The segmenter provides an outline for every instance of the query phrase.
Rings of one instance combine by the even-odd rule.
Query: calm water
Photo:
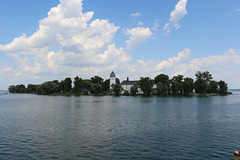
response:
[[[240,91],[233,91],[234,95],[226,96],[198,97],[152,97],[148,98],[140,97],[115,97],[111,96],[97,97],[88,96],[74,97],[50,96],[44,96],[21,94],[14,94],[0,95],[0,159],[5,160],[14,159],[18,160],[39,159],[190,159],[233,160],[232,152],[240,149]]]

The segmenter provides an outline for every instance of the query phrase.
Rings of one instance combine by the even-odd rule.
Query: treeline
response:
[[[212,76],[208,71],[202,72],[198,71],[195,75],[196,77],[195,81],[191,78],[180,75],[175,76],[170,79],[168,75],[164,74],[157,75],[154,79],[147,77],[141,77],[139,81],[132,86],[130,92],[126,91],[122,94],[127,95],[133,95],[141,94],[139,88],[145,96],[156,95],[187,95],[191,94],[195,89],[195,93],[199,94],[214,93],[224,95],[229,94],[227,85],[224,81],[220,80],[219,82],[215,81]],[[62,93],[74,94],[78,95],[82,94],[86,95],[90,93],[94,95],[100,95],[107,94],[111,93],[109,87],[110,79],[105,80],[99,76],[95,76],[90,79],[83,79],[76,76],[73,81],[69,77],[59,82],[58,80],[43,82],[45,83],[38,85],[28,84],[26,88],[23,84],[14,86],[14,85],[9,86],[9,93],[34,93],[42,95],[47,95],[54,94],[65,95]],[[122,90],[119,79],[117,77],[116,81],[116,85],[112,85],[112,90],[115,95],[119,95]]]
[[[110,78],[104,81],[103,78],[99,77],[100,76],[95,76],[90,79],[83,79],[76,76],[74,79],[74,81],[70,78],[69,77],[59,82],[58,80],[48,81],[43,83],[39,85],[29,84],[28,84],[26,88],[23,84],[19,85],[13,85],[9,86],[9,89],[8,89],[10,93],[34,93],[42,95],[58,94],[59,93],[60,95],[66,93],[66,94],[70,94],[72,93],[77,95],[80,94],[89,94],[89,93],[98,95],[99,94],[109,91]],[[116,81],[117,84],[121,84],[118,78],[117,77]],[[72,85],[73,82],[73,86]]]
[[[183,75],[179,75],[175,76],[171,79],[169,79],[169,76],[164,74],[157,75],[153,80],[148,77],[143,78],[141,76],[140,81],[131,88],[130,94],[135,95],[137,90],[136,89],[137,84],[141,89],[142,90],[144,95],[148,96],[154,93],[154,94],[161,95],[188,95],[193,92],[194,89],[196,94],[201,94],[214,93],[223,95],[228,94],[229,94],[227,85],[224,81],[220,80],[219,82],[215,81],[212,76],[208,71],[202,72],[199,71],[195,74],[196,78],[194,82],[194,79],[187,77],[185,79]],[[155,91],[151,89],[155,83],[156,86]]]

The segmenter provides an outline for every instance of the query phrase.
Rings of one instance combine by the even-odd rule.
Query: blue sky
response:
[[[50,80],[61,80],[67,77],[79,76],[83,78],[89,78],[98,74],[106,80],[113,69],[121,81],[127,78],[138,79],[143,76],[148,76],[152,78],[161,73],[167,74],[171,77],[180,74],[194,78],[196,71],[210,71],[215,80],[225,80],[230,88],[240,88],[240,30],[240,0],[203,0],[199,1],[193,0],[114,0],[106,0],[102,1],[96,0],[44,0],[38,1],[26,0],[22,1],[14,0],[0,1],[0,89],[7,89],[9,85],[14,85],[22,83],[26,85],[30,83],[37,84]]]

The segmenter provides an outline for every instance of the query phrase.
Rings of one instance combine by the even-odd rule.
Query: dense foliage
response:
[[[130,89],[130,95],[135,96],[136,96],[136,95],[138,91],[138,84],[136,83],[134,83],[132,87]]]
[[[135,96],[138,92],[140,88],[145,96],[150,96],[151,94],[164,95],[188,95],[194,92],[198,94],[215,93],[223,95],[229,93],[227,83],[221,80],[218,82],[214,80],[212,76],[208,71],[202,72],[198,71],[195,75],[196,77],[195,81],[191,78],[181,75],[173,76],[170,80],[168,75],[162,74],[157,75],[154,79],[147,77],[141,77],[140,80],[131,87],[130,91],[126,92],[122,92],[125,95],[129,95]],[[104,79],[98,76],[91,77],[90,79],[83,79],[76,76],[73,82],[71,78],[67,77],[67,78],[59,82],[58,80],[48,81],[43,83],[39,85],[29,84],[26,87],[22,84],[14,86],[14,85],[9,86],[9,93],[35,93],[45,95],[53,94],[58,95],[57,93],[64,95],[74,94],[78,95],[82,94],[86,95],[90,94],[97,95],[109,94],[111,93],[109,84],[111,83],[109,79],[104,80]],[[122,88],[121,89],[120,80],[116,77],[116,84],[111,87],[113,87],[112,92],[116,95],[120,95]]]
[[[139,86],[143,92],[144,96],[150,96],[150,95],[152,91],[153,84],[153,80],[151,78],[147,77],[143,78],[144,77],[141,77],[138,83]]]
[[[111,85],[113,89],[114,94],[117,96],[121,95],[120,94],[121,89],[121,85],[117,83],[115,84],[113,84]]]

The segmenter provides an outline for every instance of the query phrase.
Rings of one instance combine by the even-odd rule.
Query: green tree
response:
[[[169,83],[169,76],[164,74],[159,74],[161,75],[157,75],[154,79],[155,84],[156,84],[160,82],[163,84],[168,83]]]
[[[16,93],[25,93],[25,85],[21,84],[22,85],[16,85]]]
[[[95,76],[91,78],[92,83],[97,84],[97,83],[101,85],[102,85],[103,81],[103,78],[102,78],[98,76]]]
[[[121,87],[121,85],[116,83],[117,84],[113,84],[111,85],[113,89],[112,89],[115,95],[118,96],[120,95]]]
[[[103,91],[109,91],[110,89],[109,85],[110,83],[110,79],[108,79],[104,81],[103,84]]]
[[[138,90],[138,84],[136,83],[134,83],[132,87],[130,89],[130,95],[135,96],[137,94]]]
[[[119,78],[116,78],[116,84],[120,84],[120,82]]]
[[[177,95],[182,95],[183,91],[183,75],[177,75],[179,76],[175,76],[170,80],[171,86],[171,88],[172,94]]]
[[[140,87],[144,94],[144,96],[150,96],[152,91],[153,84],[153,80],[151,78],[147,77],[143,78],[144,77],[141,77],[138,83],[139,87]]]
[[[186,77],[185,79],[184,77],[183,86],[183,94],[187,95],[193,92],[194,84],[194,80],[192,78]]]
[[[102,85],[101,85],[98,83],[94,84],[93,83],[92,92],[97,95],[101,93],[102,93]]]
[[[169,80],[169,76],[164,74],[159,74],[161,75],[157,75],[154,79],[154,82],[157,86],[157,94],[162,95],[167,95],[169,92],[170,81]]]
[[[218,82],[219,86],[219,94],[224,94],[222,95],[227,94],[228,94],[228,88],[227,83],[224,83],[226,82],[221,80]]]
[[[66,78],[63,82],[63,89],[64,87],[63,91],[70,92],[72,88],[72,82],[71,78],[67,77],[69,78]]]
[[[198,71],[195,75],[196,76],[196,80],[194,84],[196,94],[197,93],[204,94],[206,93],[208,88],[210,85],[210,81],[212,80],[212,76],[208,71],[202,72]]]
[[[50,94],[60,92],[60,85],[58,81],[56,80],[54,81],[49,81],[42,83],[44,84],[38,85],[37,84],[36,90],[37,94],[49,95]]]
[[[159,82],[156,84],[157,86],[156,90],[157,88],[157,95],[163,95],[164,89],[164,84],[163,86],[162,82]]]
[[[37,86],[33,84],[28,84],[27,89],[26,87],[26,92],[29,93],[36,93],[36,88]]]
[[[218,93],[218,82],[213,80],[209,82],[211,83],[210,84],[207,91],[209,93]]]
[[[10,85],[8,89],[9,92],[12,93],[17,93],[16,88],[16,86],[12,85]]]
[[[41,95],[44,94],[43,88],[42,85],[37,85],[36,89],[36,93]]]
[[[91,90],[91,87],[92,81],[88,79],[84,79],[86,80],[83,80],[82,85],[83,85],[83,89]]]
[[[77,76],[74,78],[74,83],[73,92],[76,93],[80,93],[81,92],[81,88],[83,87],[82,83],[82,79]]]

